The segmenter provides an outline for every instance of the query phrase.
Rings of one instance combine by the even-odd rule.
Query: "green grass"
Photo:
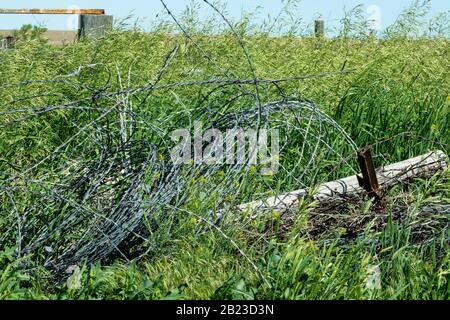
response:
[[[450,178],[449,171],[432,179],[394,188],[387,197],[388,214],[401,203],[407,203],[406,218],[400,222],[390,217],[384,226],[376,230],[366,230],[355,240],[344,245],[339,241],[344,230],[332,230],[327,242],[309,238],[306,233],[311,212],[317,204],[306,201],[296,213],[294,225],[280,234],[281,222],[276,213],[244,225],[232,221],[221,225],[223,234],[214,229],[202,234],[195,233],[201,223],[196,216],[204,213],[215,198],[202,199],[211,181],[205,187],[195,180],[186,191],[190,197],[183,208],[193,214],[176,216],[177,226],[169,236],[160,238],[162,245],[152,255],[128,264],[119,259],[109,265],[80,266],[80,287],[70,289],[65,282],[54,286],[50,273],[43,268],[41,252],[18,260],[14,259],[14,233],[8,247],[0,248],[0,299],[343,299],[450,299],[450,266],[448,212],[439,217],[444,223],[428,232],[425,239],[417,240],[414,231],[424,223],[415,215],[419,206],[433,202],[450,203]],[[385,40],[348,38],[320,39],[285,36],[276,38],[254,33],[242,37],[259,79],[273,79],[347,69],[354,72],[345,75],[284,83],[281,87],[286,95],[312,99],[345,129],[358,146],[373,145],[377,165],[403,160],[438,148],[449,154],[450,136],[450,41],[445,38],[410,38],[399,35]],[[40,41],[29,39],[19,44],[16,50],[0,52],[0,111],[65,103],[91,97],[93,89],[107,85],[109,91],[121,89],[120,80],[134,87],[146,85],[156,78],[168,52],[178,44],[179,51],[164,75],[161,83],[217,78],[223,77],[220,68],[229,72],[231,78],[252,79],[252,74],[235,36],[228,33],[214,36],[197,33],[194,44],[182,36],[170,36],[165,32],[142,33],[117,31],[98,41],[85,41],[61,47],[51,47]],[[43,157],[69,138],[91,119],[86,114],[71,110],[60,110],[2,128],[0,132],[0,176],[26,166]],[[185,114],[211,89],[205,86],[189,86],[181,88],[157,91],[143,101],[144,93],[133,97],[134,109],[164,124],[167,131],[187,124]],[[29,179],[49,179],[58,165],[82,155],[90,149],[73,143],[64,149],[60,157],[29,173]],[[0,234],[4,234],[15,220],[8,194],[0,193]],[[264,192],[265,183],[248,174],[240,196],[242,201],[253,197],[256,192]],[[332,180],[350,172],[345,168],[329,172],[325,162],[318,167],[320,181]],[[241,91],[231,87],[213,94],[209,101],[218,105]],[[279,90],[273,86],[263,86],[260,91],[263,102],[279,100]],[[374,267],[379,268],[381,276],[380,289],[371,289],[367,282]],[[20,210],[36,200],[31,194],[16,194],[14,200]],[[82,69],[68,81],[61,77],[91,63],[97,66]],[[63,81],[15,85],[19,82],[42,79]],[[16,119],[17,115],[0,114],[0,124]],[[202,48],[217,65],[207,64],[198,47]],[[240,109],[252,101],[244,98],[230,108]],[[298,187],[294,181],[287,181],[282,187],[289,191]],[[357,206],[344,214],[362,213],[364,209]],[[31,271],[22,270],[24,260],[33,266]],[[337,142],[339,153],[348,154],[348,150]],[[142,137],[155,140],[142,131]]]
[[[230,243],[219,234],[213,232],[197,237],[187,235],[175,241],[167,251],[150,260],[128,265],[118,262],[110,266],[82,267],[79,289],[69,289],[64,285],[56,288],[45,283],[45,274],[38,274],[31,277],[22,274],[14,261],[6,255],[2,256],[2,298],[67,299],[261,299],[450,299],[450,286],[449,282],[450,262],[448,238],[448,230],[443,234],[437,229],[432,241],[418,243],[412,239],[411,230],[417,223],[412,217],[401,223],[390,220],[386,226],[378,232],[369,231],[348,246],[340,246],[336,240],[325,246],[299,236],[294,228],[285,239],[276,238],[251,242],[237,226],[225,228],[228,235],[236,240],[256,264],[267,282],[263,280]],[[419,187],[411,193],[411,197],[428,198],[440,188],[444,188],[448,198],[448,172],[445,177],[433,180],[431,185]],[[372,290],[367,284],[370,269],[377,265],[381,273],[381,288]],[[310,206],[304,206],[298,215],[306,216]],[[430,184],[424,181],[423,185]]]

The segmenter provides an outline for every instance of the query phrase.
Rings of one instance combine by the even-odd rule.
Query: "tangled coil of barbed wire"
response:
[[[142,114],[121,109],[120,97],[117,101],[109,107],[95,108],[96,101],[82,107],[80,103],[72,103],[68,106],[54,106],[2,112],[2,116],[13,115],[13,119],[2,123],[2,127],[19,126],[38,117],[60,110],[74,109],[78,116],[86,116],[89,120],[81,127],[76,126],[75,132],[53,150],[37,161],[23,168],[10,164],[3,164],[0,194],[9,203],[8,226],[0,238],[1,246],[11,243],[14,234],[17,256],[26,256],[41,250],[45,256],[44,265],[61,273],[69,266],[83,262],[89,263],[119,257],[127,260],[150,253],[159,242],[152,233],[163,226],[168,229],[171,221],[186,208],[186,204],[196,198],[203,200],[207,197],[210,201],[202,205],[200,212],[209,212],[204,218],[213,221],[215,212],[240,201],[251,200],[240,194],[254,184],[263,184],[262,194],[274,192],[275,186],[264,182],[256,170],[256,182],[245,178],[254,167],[238,164],[174,164],[170,159],[171,145],[168,131],[155,121]],[[282,154],[284,150],[301,150],[301,155],[292,163],[281,162],[280,176],[286,181],[292,180],[291,185],[303,186],[313,182],[315,163],[322,157],[334,157],[337,162],[346,163],[346,159],[334,151],[331,130],[335,132],[334,138],[341,135],[340,142],[352,146],[351,141],[342,129],[310,101],[284,99],[280,101],[225,114],[212,122],[215,128],[223,130],[237,127],[244,128],[253,127],[259,117],[261,127],[268,126],[281,129],[285,138],[298,134],[297,139],[283,139],[280,148]],[[20,200],[25,193],[28,201]]]
[[[60,110],[75,109],[78,116],[85,116],[89,119],[82,127],[74,123],[73,134],[45,156],[24,168],[3,164],[9,169],[2,171],[1,196],[9,202],[9,228],[3,232],[0,241],[2,245],[10,243],[14,234],[17,256],[25,256],[43,249],[46,266],[62,273],[70,265],[119,257],[128,259],[148,253],[158,245],[158,238],[149,239],[150,234],[163,224],[167,224],[194,198],[203,199],[207,196],[211,203],[204,203],[201,211],[213,213],[240,201],[251,200],[241,195],[254,184],[264,185],[261,194],[274,192],[275,185],[264,182],[256,171],[256,182],[246,178],[252,167],[237,164],[233,165],[220,164],[210,165],[204,163],[176,165],[170,160],[171,142],[169,136],[171,127],[164,128],[156,121],[132,111],[123,111],[118,97],[116,102],[109,107],[97,108],[93,103],[82,107],[78,103],[67,106],[55,106],[22,110],[6,111],[9,117],[14,114],[13,120],[2,122],[3,126],[19,126],[38,117]],[[313,182],[314,168],[320,158],[334,157],[337,162],[346,163],[346,159],[335,152],[333,139],[339,135],[343,138],[339,142],[353,147],[345,132],[310,101],[288,99],[255,107],[245,108],[239,112],[226,113],[213,121],[214,127],[223,130],[236,127],[245,128],[254,127],[259,114],[261,127],[267,126],[276,127],[283,131],[280,151],[301,150],[301,154],[291,163],[281,162],[280,177],[291,185],[303,186]],[[28,202],[19,199],[24,193],[29,197]],[[299,137],[291,139],[295,133]]]
[[[222,213],[237,203],[277,192],[280,185],[286,188],[310,185],[318,179],[317,161],[327,161],[337,168],[344,166],[354,169],[337,149],[353,152],[357,147],[342,128],[311,101],[285,96],[280,85],[284,82],[339,75],[349,73],[345,71],[280,79],[258,79],[253,70],[253,65],[244,45],[240,43],[253,77],[249,79],[234,78],[232,71],[225,71],[211,59],[179,24],[182,32],[202,54],[206,64],[211,64],[223,74],[223,78],[167,83],[161,83],[178,51],[178,46],[169,51],[163,64],[152,82],[147,85],[112,88],[107,84],[101,87],[89,88],[90,94],[86,97],[59,104],[35,106],[43,97],[56,95],[48,91],[36,96],[17,97],[0,109],[0,127],[4,130],[29,130],[27,134],[38,135],[39,127],[34,124],[44,118],[64,119],[65,124],[52,148],[25,163],[20,164],[2,158],[0,176],[0,197],[3,203],[0,247],[14,246],[16,257],[39,256],[44,266],[59,276],[63,275],[68,267],[82,263],[107,262],[115,258],[128,260],[150,255],[161,246],[165,238],[176,237],[176,230],[181,228],[179,215],[192,215],[209,224],[217,224],[217,211]],[[174,142],[169,138],[172,131],[181,127],[191,128],[192,121],[201,120],[204,129],[213,128],[224,132],[228,129],[275,129],[280,131],[280,154],[288,160],[281,160],[276,182],[263,176],[254,165],[247,163],[212,163],[199,162],[177,164],[170,160]],[[181,112],[167,112],[167,116],[155,118],[148,112],[152,107],[146,100],[156,91],[175,90],[195,85],[205,91],[203,100],[192,108]],[[106,72],[105,80],[114,76],[107,66],[99,63],[81,66],[72,72],[49,79],[24,81],[16,84],[6,84],[1,89],[67,85],[75,92],[87,89],[76,80],[82,72]],[[261,92],[275,86],[280,93],[278,101],[262,101]],[[225,99],[219,94],[233,86],[233,97]],[[178,22],[166,6],[169,14]],[[139,100],[141,107],[134,106]],[[120,79],[120,71],[115,75]]]

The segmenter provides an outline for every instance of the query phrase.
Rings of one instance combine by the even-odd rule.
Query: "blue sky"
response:
[[[143,20],[144,29],[163,9],[159,0],[112,0],[108,1],[88,0],[0,0],[0,7],[7,8],[67,8],[71,7],[88,8],[103,8],[110,14],[119,19],[125,17],[131,13]],[[341,17],[344,7],[348,9],[362,3],[368,11],[367,16],[378,16],[381,29],[391,24],[402,10],[410,4],[412,0],[303,0],[298,7],[296,14],[302,16],[307,23],[313,20],[316,15],[320,14],[327,22],[329,27],[335,25]],[[76,25],[76,17],[68,16],[26,15],[0,15],[0,29],[15,29],[26,23],[45,25],[48,29],[59,30],[64,30],[72,28]],[[275,15],[281,10],[282,0],[228,0],[227,5],[228,14],[235,18],[240,18],[243,12],[251,12],[260,7],[258,16],[263,20],[268,14]],[[432,10],[431,15],[450,10],[450,0],[431,0]],[[164,0],[174,13],[180,13],[192,0]]]

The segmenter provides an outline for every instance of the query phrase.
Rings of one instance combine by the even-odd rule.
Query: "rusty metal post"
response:
[[[374,198],[378,201],[381,200],[381,196],[379,188],[379,185],[375,169],[373,164],[372,153],[370,147],[368,147],[358,152],[358,161],[360,169],[363,177],[357,176],[359,184],[367,192],[370,197]]]

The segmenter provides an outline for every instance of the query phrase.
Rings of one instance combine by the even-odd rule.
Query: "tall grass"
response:
[[[169,237],[161,239],[162,246],[152,255],[130,264],[118,260],[110,265],[80,266],[79,276],[72,278],[76,286],[61,285],[54,287],[49,274],[41,265],[42,257],[30,257],[34,266],[32,272],[25,272],[14,258],[14,248],[0,248],[0,298],[67,299],[178,299],[182,298],[257,299],[450,299],[449,229],[435,230],[430,240],[417,242],[412,232],[417,225],[412,207],[407,208],[409,218],[400,222],[390,219],[386,226],[376,232],[368,230],[354,241],[343,245],[338,230],[334,241],[323,242],[307,238],[302,231],[308,227],[308,214],[315,204],[307,202],[298,210],[295,227],[280,236],[274,236],[266,230],[280,232],[280,218],[277,214],[254,221],[252,225],[222,224],[223,234],[214,230],[201,234],[197,233],[199,222],[194,215],[177,215],[179,228]],[[448,153],[450,142],[450,41],[444,36],[448,19],[443,15],[425,23],[428,28],[425,33],[419,22],[425,14],[414,15],[407,10],[380,40],[368,35],[366,26],[361,23],[358,8],[345,17],[339,38],[296,37],[306,31],[286,27],[286,21],[300,21],[288,15],[290,6],[275,19],[265,21],[262,27],[254,24],[250,18],[235,23],[259,79],[271,79],[349,69],[354,71],[345,75],[291,82],[280,85],[284,94],[313,100],[345,129],[358,146],[374,145],[377,164],[401,160],[438,148]],[[181,20],[191,39],[172,33],[173,25],[159,23],[151,33],[117,30],[103,39],[56,47],[49,46],[37,39],[18,42],[16,50],[0,52],[0,106],[2,124],[13,119],[7,110],[62,104],[91,96],[94,88],[120,89],[126,83],[133,87],[143,86],[154,80],[169,51],[179,45],[179,51],[161,80],[166,83],[181,81],[220,78],[225,70],[234,78],[251,79],[252,75],[235,34],[225,30],[223,22],[212,19],[200,25],[195,10],[188,10]],[[29,121],[0,128],[0,176],[38,160],[57,147],[90,120],[86,115],[68,110],[60,110]],[[197,104],[210,89],[199,86],[157,91],[143,100],[132,101],[134,109],[165,125],[167,131],[186,124],[185,112]],[[417,207],[434,199],[449,203],[449,172],[430,181],[418,183],[416,188],[392,190],[392,195],[404,194]],[[196,182],[185,191],[191,195],[184,209],[201,213],[213,199],[203,198],[208,191]],[[6,232],[14,219],[9,213],[10,198],[0,198],[0,232]],[[263,184],[248,176],[248,187],[243,189],[242,199],[264,191]],[[30,179],[39,180],[59,164],[50,161],[45,167],[30,173]],[[82,154],[87,151],[73,143],[58,161],[67,161],[72,154]],[[279,87],[262,90],[261,97],[265,102],[279,98]],[[378,289],[367,284],[374,270],[380,270],[381,283]],[[25,194],[14,199],[15,206],[22,207],[35,199]],[[238,92],[231,88],[226,92],[217,93],[213,100],[224,101]],[[321,180],[335,179],[323,163]],[[285,189],[296,187],[294,182],[286,182]],[[205,63],[205,52],[215,64]],[[237,250],[236,245],[245,251],[247,259]],[[26,87],[14,84],[32,81]],[[423,10],[427,4],[416,2]],[[443,212],[443,219],[448,219],[448,213]],[[65,80],[70,74],[71,82]]]

